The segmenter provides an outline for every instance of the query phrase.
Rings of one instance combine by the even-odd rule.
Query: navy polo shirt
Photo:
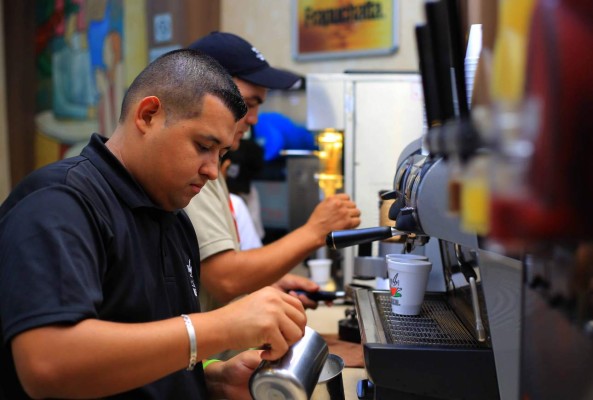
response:
[[[129,323],[155,321],[198,311],[199,263],[197,239],[190,221],[183,211],[168,212],[155,205],[130,174],[105,146],[106,139],[94,134],[80,156],[62,160],[33,172],[16,187],[0,208],[0,398],[27,398],[17,379],[10,347],[11,338],[24,331],[49,324],[73,324],[88,318]],[[164,399],[207,398],[202,367],[199,363],[193,372],[182,370],[144,387],[121,395],[122,398]]]

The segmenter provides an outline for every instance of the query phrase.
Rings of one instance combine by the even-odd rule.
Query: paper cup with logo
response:
[[[388,258],[387,262],[390,291],[390,301],[393,314],[408,315],[417,315],[420,313],[422,304],[428,281],[429,274],[432,268],[432,264],[425,260]]]
[[[311,280],[319,285],[324,285],[329,282],[331,269],[332,261],[331,259],[313,259],[308,261],[308,265],[310,273]]]

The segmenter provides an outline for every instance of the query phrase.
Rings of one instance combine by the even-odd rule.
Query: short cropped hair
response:
[[[135,79],[127,90],[123,100],[119,122],[123,123],[134,102],[148,96],[155,96],[160,99],[166,113],[166,123],[179,119],[188,119],[198,117],[202,109],[204,95],[209,94],[217,96],[232,113],[236,121],[240,120],[247,112],[247,108],[237,87],[228,73],[219,63],[209,56],[195,50],[187,49],[182,49],[169,52],[161,56],[148,65]]]

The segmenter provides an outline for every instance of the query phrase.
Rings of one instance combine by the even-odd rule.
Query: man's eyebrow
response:
[[[219,139],[212,135],[208,134],[198,134],[201,138],[205,140],[210,142],[214,142],[215,144],[220,145],[221,143],[221,141]]]
[[[244,101],[247,102],[251,100],[255,100],[259,105],[263,104],[263,99],[259,96],[249,96],[244,98]]]
[[[217,145],[221,145],[222,143],[219,139],[212,135],[204,134],[199,134],[199,136],[205,140],[210,142],[214,142]],[[228,151],[231,149],[232,145],[228,145],[230,146],[222,147],[221,150],[225,150]]]

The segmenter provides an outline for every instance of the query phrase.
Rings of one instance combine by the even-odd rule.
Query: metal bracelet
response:
[[[190,349],[189,364],[187,368],[188,371],[192,371],[197,363],[197,347],[195,331],[193,324],[189,316],[183,313],[181,316],[183,318],[188,334],[190,345]]]

